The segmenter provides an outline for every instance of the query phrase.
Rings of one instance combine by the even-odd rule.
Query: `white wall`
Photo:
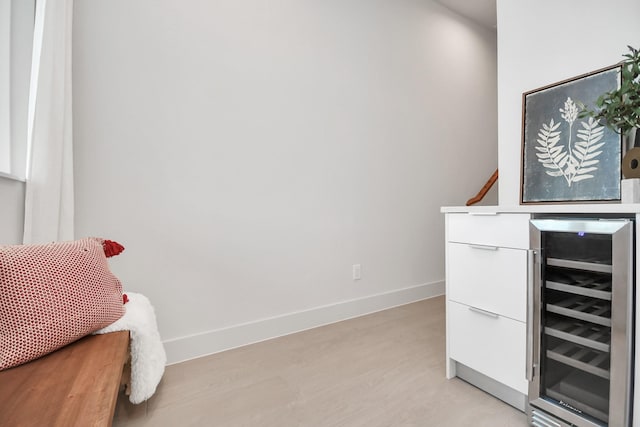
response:
[[[640,0],[613,0],[604,2],[597,0],[497,0],[498,35],[498,85],[499,147],[499,204],[508,206],[519,204],[520,196],[521,129],[522,93],[556,82],[615,64],[623,59],[622,54],[627,52],[627,44],[640,48],[640,26],[637,21],[640,16]]]
[[[128,290],[145,293],[156,307],[160,329],[172,362],[443,292],[444,268],[444,231],[439,206],[461,204],[476,193],[497,166],[496,35],[427,0],[327,0],[282,0],[271,2],[252,0],[82,0],[74,3],[74,118],[77,236],[96,235],[120,241],[127,250],[110,262]],[[363,280],[351,281],[351,266],[361,263]]]
[[[21,244],[23,239],[24,219],[24,206],[25,182],[0,175],[0,245],[7,244]]]

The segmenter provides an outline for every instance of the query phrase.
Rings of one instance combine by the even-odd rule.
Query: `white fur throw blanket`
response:
[[[148,298],[141,294],[130,292],[125,292],[130,300],[124,306],[126,310],[122,318],[108,326],[93,333],[100,334],[124,330],[130,330],[131,372],[131,387],[129,397],[131,403],[138,404],[150,398],[154,393],[163,375],[166,363],[166,354],[159,335],[154,310]]]

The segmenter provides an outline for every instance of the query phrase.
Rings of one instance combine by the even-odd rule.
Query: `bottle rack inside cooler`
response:
[[[555,258],[546,258],[545,285],[545,314],[544,333],[546,337],[546,356],[549,361],[553,361],[574,369],[569,374],[562,376],[547,388],[547,395],[572,408],[606,422],[608,418],[608,384],[610,376],[611,324],[612,272],[611,260],[605,259],[574,260]]]

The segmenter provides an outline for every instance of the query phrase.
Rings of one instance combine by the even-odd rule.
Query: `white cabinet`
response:
[[[528,385],[525,375],[526,343],[526,319],[529,229],[530,215],[521,213],[511,214],[476,215],[467,213],[448,213],[446,218],[447,234],[446,250],[447,324],[447,376],[454,377],[458,363],[526,396]]]
[[[500,315],[482,311],[473,307],[450,301],[447,307],[450,314],[450,321],[448,326],[449,346],[449,357],[483,374],[524,394],[527,390],[528,385],[525,378],[526,324]]]
[[[449,284],[447,296],[449,300],[464,304],[502,315],[522,322],[526,322],[526,290],[527,270],[527,250],[449,242],[447,246],[447,254],[450,264],[447,279]]]
[[[530,214],[525,214],[519,213],[515,214],[509,213],[492,214],[456,213],[447,214],[448,230],[447,241],[505,247],[520,248],[525,249],[529,247],[529,227],[528,222],[530,218]]]

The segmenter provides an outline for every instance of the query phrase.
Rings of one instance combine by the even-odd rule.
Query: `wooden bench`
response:
[[[111,426],[122,378],[123,368],[129,357],[129,331],[120,331],[101,335],[87,336],[48,355],[20,366],[0,372],[0,426],[6,427],[79,426]]]

